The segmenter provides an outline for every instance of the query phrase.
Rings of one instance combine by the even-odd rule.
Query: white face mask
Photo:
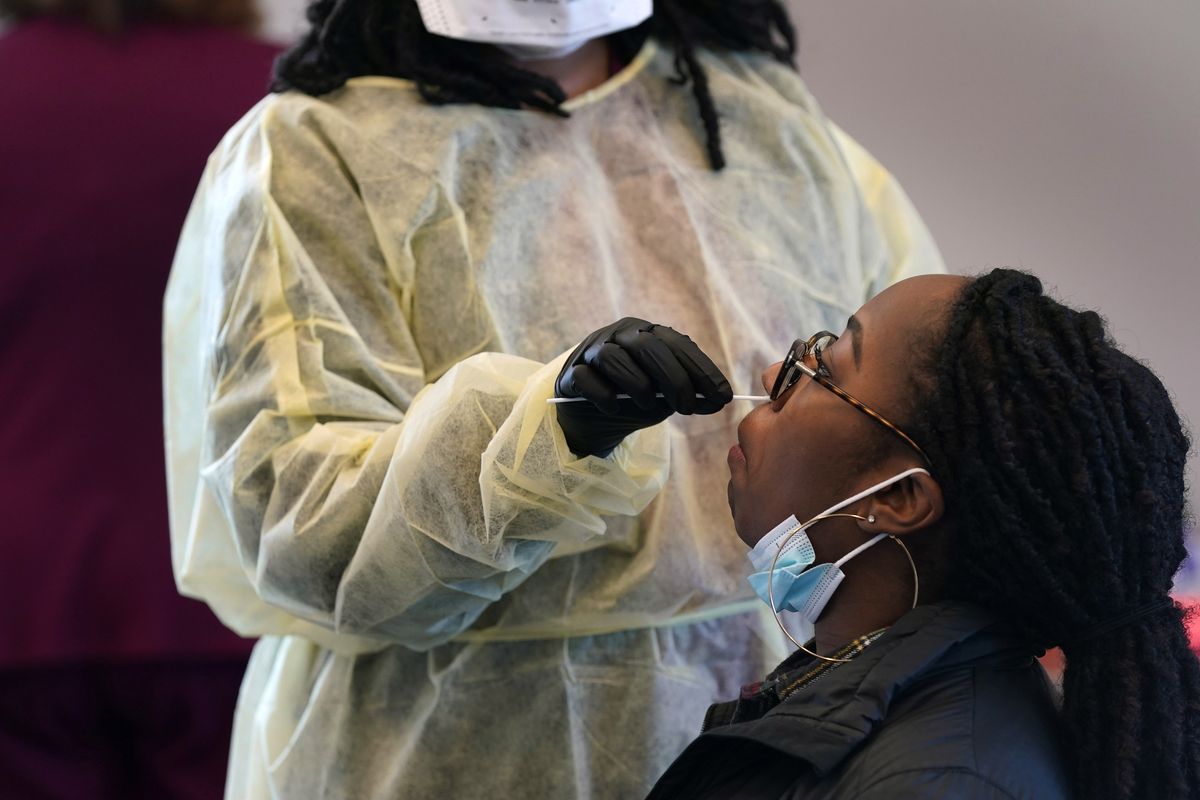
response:
[[[519,61],[562,57],[576,50],[590,40],[637,26],[653,13],[653,0],[416,0],[424,25],[433,34],[461,40],[494,44]]]
[[[588,41],[581,41],[558,47],[548,47],[521,45],[509,45],[499,44],[495,46],[515,61],[523,62],[555,59],[567,56],[582,48]]]

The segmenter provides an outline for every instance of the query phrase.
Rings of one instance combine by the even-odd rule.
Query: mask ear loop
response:
[[[851,513],[831,513],[815,517],[807,523],[788,534],[778,543],[767,577],[769,603],[775,621],[787,639],[803,652],[822,661],[833,663],[845,663],[853,660],[849,658],[837,658],[824,656],[808,649],[805,645],[796,640],[784,625],[775,604],[773,592],[773,575],[779,558],[787,542],[816,522],[837,517],[850,518],[873,523],[874,515],[867,517]],[[908,548],[900,539],[893,535],[888,535],[888,538],[900,545],[909,561],[914,581],[914,589],[912,608],[917,606],[919,595],[919,579],[915,562]]]

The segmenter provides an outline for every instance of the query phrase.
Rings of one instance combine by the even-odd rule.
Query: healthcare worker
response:
[[[928,234],[892,177],[826,119],[790,65],[793,35],[783,7],[775,2],[611,3],[401,2],[397,0],[319,0],[309,10],[313,31],[276,66],[278,89],[232,130],[212,158],[181,240],[165,305],[166,418],[175,570],[183,592],[205,599],[235,631],[260,638],[241,692],[227,793],[230,798],[627,798],[642,795],[691,738],[705,706],[776,662],[784,649],[750,590],[725,507],[722,468],[736,415],[715,412],[797,328],[834,325],[878,290],[908,274],[943,269]],[[587,392],[578,384],[608,343],[632,358],[667,360],[650,387],[668,395],[654,412],[620,411],[616,441],[588,441],[578,425],[568,442],[551,396]],[[674,410],[702,412],[643,429]],[[589,333],[591,346],[566,359]]]

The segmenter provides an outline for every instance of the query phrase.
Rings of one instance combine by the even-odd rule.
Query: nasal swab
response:
[[[556,404],[580,402],[584,402],[588,399],[584,397],[554,397],[547,400],[548,404]],[[732,400],[738,400],[754,402],[765,402],[771,399],[767,396],[737,395],[733,395]],[[616,399],[631,399],[630,394],[618,394]],[[666,396],[661,393],[656,393],[655,398],[663,398]],[[705,399],[706,396],[701,394],[694,395],[700,399]]]

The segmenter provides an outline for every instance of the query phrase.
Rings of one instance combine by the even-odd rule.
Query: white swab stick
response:
[[[584,402],[588,399],[583,397],[563,398],[556,397],[547,399],[548,404],[557,404],[579,402]],[[769,396],[733,395],[732,399],[754,402],[765,402],[769,400]],[[630,395],[626,394],[618,394],[617,399],[630,399]],[[665,395],[661,393],[654,395],[658,398],[663,398]],[[697,398],[703,399],[704,395],[700,394],[696,394]]]

